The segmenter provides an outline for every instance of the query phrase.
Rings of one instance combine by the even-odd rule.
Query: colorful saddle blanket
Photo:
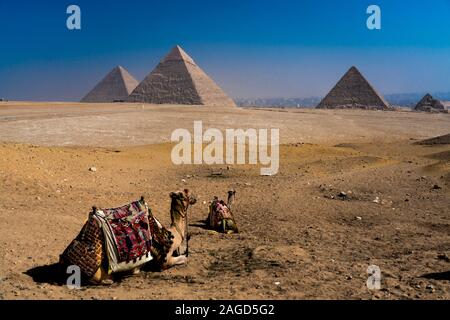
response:
[[[105,246],[108,254],[109,266],[109,272],[117,272],[130,270],[152,260],[151,250],[152,244],[152,237],[149,226],[149,211],[147,205],[140,201],[136,201],[121,207],[116,208],[97,210],[95,215],[101,222],[102,228],[105,238]]]
[[[137,259],[150,252],[151,246],[151,236],[149,227],[148,212],[146,206],[139,201],[137,201],[130,204],[118,208],[108,209],[102,209],[104,215],[110,226],[114,236],[115,243],[118,253],[118,262],[129,262]]]

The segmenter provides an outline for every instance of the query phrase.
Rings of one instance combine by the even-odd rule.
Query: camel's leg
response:
[[[164,264],[166,269],[172,266],[184,264],[187,262],[187,257],[184,255],[173,256],[174,251],[178,250],[181,243],[181,239],[178,235],[178,237],[176,237],[172,247],[170,251],[168,252],[165,264]]]
[[[135,267],[137,268],[132,269],[132,274],[135,275],[140,273],[140,267]]]
[[[181,255],[176,257],[171,256],[167,258],[166,265],[166,267],[169,267],[177,265],[185,264],[187,262],[187,258],[185,255]]]
[[[112,284],[113,282],[112,278],[103,267],[99,267],[99,268],[89,281],[92,283],[99,284]]]

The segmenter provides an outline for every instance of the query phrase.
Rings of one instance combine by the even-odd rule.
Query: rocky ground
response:
[[[450,145],[416,145],[416,141],[447,133],[450,126],[450,115],[432,115],[401,112],[351,111],[298,111],[236,110],[164,106],[108,105],[0,104],[0,257],[0,299],[265,299],[450,299]],[[190,255],[188,264],[161,272],[144,271],[137,275],[120,279],[113,285],[70,290],[61,283],[56,264],[59,255],[80,230],[92,205],[103,207],[117,206],[145,196],[155,215],[165,224],[169,223],[169,192],[189,187],[199,200],[190,212]],[[170,162],[170,132],[177,126],[192,130],[193,120],[203,120],[208,126],[245,128],[250,127],[280,127],[281,142],[279,174],[269,177],[259,176],[259,166],[240,165],[224,166],[189,165],[175,166]],[[234,213],[241,232],[236,235],[221,235],[206,230],[200,221],[206,217],[208,202],[216,195],[224,197],[230,187],[238,191]],[[381,290],[372,291],[366,287],[369,265],[379,266],[382,274]]]

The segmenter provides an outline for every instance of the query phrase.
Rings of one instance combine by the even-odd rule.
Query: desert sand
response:
[[[0,110],[0,299],[450,299],[450,145],[416,145],[416,141],[450,133],[450,114],[348,110],[277,110],[158,105],[1,102]],[[188,264],[160,272],[143,271],[135,276],[123,278],[110,286],[88,286],[78,290],[70,290],[60,282],[56,273],[58,257],[80,230],[92,206],[115,207],[145,196],[155,215],[165,224],[169,223],[169,192],[189,187],[199,200],[189,211],[190,253]],[[170,133],[177,128],[192,129],[194,120],[203,120],[203,127],[228,128],[280,128],[280,173],[269,177],[259,176],[259,166],[242,165],[222,166],[192,165],[174,166],[170,160]],[[216,195],[223,198],[231,187],[237,191],[234,214],[241,232],[235,235],[222,235],[205,230],[201,222],[207,215],[208,203]],[[366,288],[367,268],[371,265],[379,265],[382,275],[381,290],[373,291]],[[96,172],[88,171],[94,165]]]

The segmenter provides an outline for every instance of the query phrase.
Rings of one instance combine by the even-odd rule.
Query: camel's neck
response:
[[[185,213],[183,209],[178,206],[172,206],[171,211],[171,218],[172,222],[171,223],[171,227],[173,227],[180,233],[182,237],[184,237],[186,224],[185,223]]]
[[[231,193],[228,194],[227,206],[231,211],[231,208],[234,202],[234,193],[229,192]]]

